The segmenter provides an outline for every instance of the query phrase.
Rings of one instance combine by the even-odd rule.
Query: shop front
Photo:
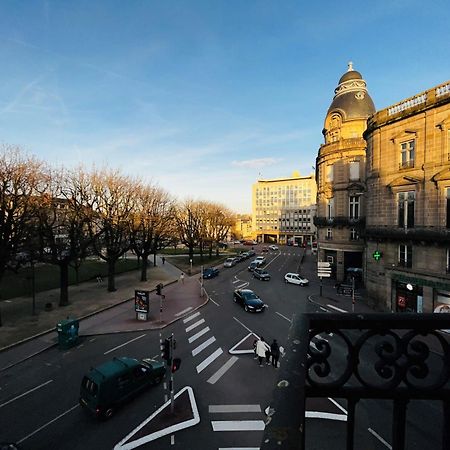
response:
[[[423,312],[423,290],[422,286],[408,282],[408,283],[398,281],[394,281],[395,303],[393,310],[397,312],[416,312],[420,313]]]

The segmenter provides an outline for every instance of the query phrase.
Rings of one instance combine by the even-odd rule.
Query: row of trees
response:
[[[68,277],[70,265],[76,269],[88,255],[94,254],[104,260],[108,267],[108,291],[115,291],[115,266],[118,259],[131,249],[142,261],[141,281],[146,281],[149,256],[166,247],[180,242],[186,245],[191,260],[194,253],[194,248],[199,247],[202,256],[207,250],[211,256],[214,249],[218,250],[220,241],[225,239],[233,224],[234,216],[227,208],[217,203],[194,200],[177,201],[162,188],[122,174],[118,170],[98,169],[86,170],[83,166],[73,170],[55,169],[31,156],[26,155],[18,148],[4,145],[0,151],[0,283],[6,270],[18,270],[25,264],[39,261],[59,266],[60,277],[60,306],[68,304]]]

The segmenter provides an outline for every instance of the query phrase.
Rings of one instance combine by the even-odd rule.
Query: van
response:
[[[84,376],[81,385],[79,402],[82,407],[93,414],[98,418],[107,419],[111,417],[120,405],[134,397],[142,391],[150,386],[158,384],[164,377],[166,370],[164,363],[151,359],[144,359],[141,361],[133,358],[123,357],[119,357],[105,363],[97,367],[91,369],[88,374]]]

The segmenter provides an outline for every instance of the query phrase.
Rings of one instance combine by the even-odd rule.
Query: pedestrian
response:
[[[254,359],[258,359],[258,357],[256,351],[257,343],[259,339],[255,339],[253,343],[254,354],[254,356],[255,354]]]
[[[164,266],[165,263],[165,257],[162,257],[162,262]]]
[[[276,368],[278,368],[278,362],[280,354],[280,348],[275,338],[272,343],[270,349],[271,347],[272,365]]]
[[[182,272],[180,276],[180,279],[181,283],[185,284],[184,283],[184,273]]]
[[[261,338],[257,341],[256,348],[256,353],[258,357],[259,362],[259,366],[261,367],[263,366],[262,362],[264,357],[268,358],[267,357],[267,352],[271,350],[270,349],[269,345],[265,342],[263,337],[259,337]]]

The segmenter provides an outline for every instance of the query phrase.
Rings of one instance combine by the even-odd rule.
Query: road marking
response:
[[[223,349],[219,348],[207,358],[200,364],[196,367],[197,372],[199,373],[202,371],[216,359],[223,353]]]
[[[235,284],[241,281],[241,280],[237,278],[231,283]]]
[[[241,421],[211,421],[211,426],[212,424],[213,431],[217,432],[222,431],[260,431],[265,429],[265,424],[263,420],[243,420]]]
[[[226,413],[247,412],[261,412],[261,408],[259,404],[249,405],[243,405],[240,404],[236,405],[209,405],[209,413]]]
[[[192,355],[195,356],[201,352],[203,350],[214,342],[216,341],[215,337],[213,336],[201,344],[193,350],[192,351]]]
[[[15,397],[4,403],[0,404],[0,408],[1,408],[24,396],[29,394],[35,391],[36,390],[41,388],[54,381],[52,380],[50,380],[37,386]]]
[[[325,308],[321,306],[320,309],[321,310],[327,312],[328,312],[330,311]]]
[[[20,444],[26,440],[39,432],[56,421],[62,417],[75,409],[81,405],[77,404],[71,408],[58,416],[45,424],[26,436],[18,441],[17,440],[17,444]]]
[[[380,435],[370,428],[368,428],[368,431],[382,443],[389,449],[392,450],[392,446],[380,436]]]
[[[347,311],[339,308],[333,305],[327,304],[326,306],[330,308],[339,312],[346,313],[347,313]]]
[[[171,435],[171,445],[174,445],[175,444],[175,440],[174,435]]]
[[[175,315],[176,317],[180,316],[193,309],[193,307],[189,307],[176,314]]]
[[[282,314],[278,312],[274,312],[289,322],[291,322],[291,319],[288,318]]]
[[[237,289],[241,289],[249,285],[249,282],[244,282],[244,283],[238,286],[236,286]]]
[[[193,342],[209,331],[211,330],[209,329],[211,328],[207,327],[202,330],[188,339],[188,343],[192,343]]]
[[[347,421],[347,415],[341,414],[328,413],[322,412],[310,411],[306,411],[305,413],[305,417],[308,418],[316,418],[332,420],[341,421]]]
[[[145,336],[146,336],[146,333],[135,338],[109,350],[105,352],[104,351],[104,355],[108,354],[120,348]]]
[[[347,410],[338,403],[338,402],[331,398],[329,398],[327,399],[335,405],[335,406],[346,414],[348,414]]]
[[[209,296],[209,300],[210,300],[217,306],[221,306],[216,302]]]
[[[232,318],[235,320],[248,331],[251,333],[253,333],[252,330],[245,326],[244,324],[234,317]]]
[[[237,357],[233,356],[220,368],[220,369],[207,380],[207,382],[211,384],[215,384],[234,364],[238,359]]]
[[[204,321],[206,320],[202,319],[187,327],[185,331],[188,333],[189,332],[195,328],[199,326],[204,323],[206,322]]]
[[[260,450],[260,447],[231,447],[223,448],[225,447],[221,447],[217,450]]]
[[[183,323],[186,323],[192,320],[196,317],[200,315],[200,312],[196,312],[185,319],[184,318]]]

